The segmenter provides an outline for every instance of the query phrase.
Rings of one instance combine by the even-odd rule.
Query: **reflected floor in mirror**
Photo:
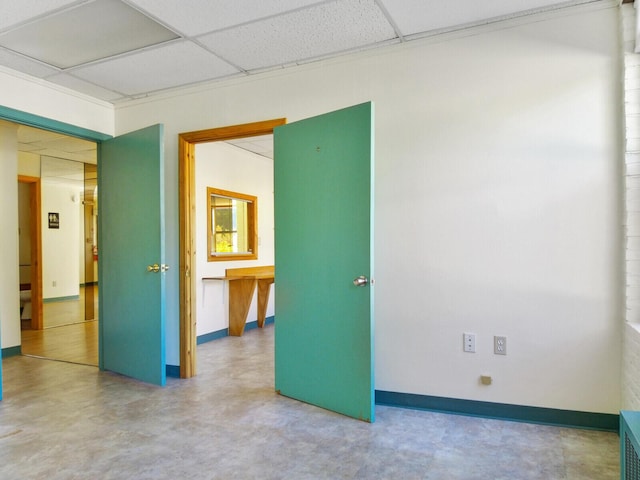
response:
[[[23,330],[21,335],[22,341],[22,354],[32,356],[68,362],[94,366],[98,366],[98,321],[94,320],[38,330]]]
[[[81,323],[85,321],[85,287],[80,287],[79,298],[56,301],[47,301],[43,303],[43,309],[44,329],[77,323]],[[93,287],[94,303],[94,314],[89,316],[89,320],[98,320],[98,287]]]
[[[70,299],[43,303],[43,318],[44,330],[30,330],[30,320],[23,320],[21,336],[22,342],[22,353],[26,355],[93,366],[98,366],[98,287],[94,288],[94,319],[85,321],[85,287],[80,287],[79,299]]]

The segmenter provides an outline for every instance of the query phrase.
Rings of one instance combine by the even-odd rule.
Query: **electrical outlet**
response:
[[[507,337],[505,336],[494,336],[494,354],[502,355],[506,355],[507,353]]]
[[[473,353],[475,353],[476,349],[475,345],[476,341],[476,337],[475,334],[468,333],[464,333],[463,336],[463,348],[464,352]]]

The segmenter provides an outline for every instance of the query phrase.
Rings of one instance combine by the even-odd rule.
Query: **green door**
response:
[[[156,125],[99,143],[98,180],[99,286],[100,368],[132,377],[149,383],[164,385],[166,381],[165,350],[165,309],[163,163],[163,125]]]
[[[358,277],[373,278],[372,246],[373,150],[373,104],[367,103],[278,127],[274,130],[275,232],[275,292],[276,296],[275,349],[275,388],[283,395],[369,422],[374,422],[374,399],[372,290],[369,283],[355,284]]]

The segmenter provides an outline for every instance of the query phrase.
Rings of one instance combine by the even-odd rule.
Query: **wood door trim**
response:
[[[18,175],[18,182],[29,184],[30,207],[31,209],[30,226],[31,232],[31,256],[32,266],[31,291],[32,309],[31,328],[34,330],[43,330],[43,300],[42,277],[42,236],[41,213],[41,179],[37,177]]]
[[[196,326],[195,303],[195,278],[192,274],[195,260],[195,144],[272,134],[275,127],[286,124],[286,117],[263,121],[188,132],[179,134],[179,239],[179,264],[180,356],[180,378],[189,378],[196,375]]]

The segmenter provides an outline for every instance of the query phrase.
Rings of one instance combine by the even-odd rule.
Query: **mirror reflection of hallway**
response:
[[[98,348],[97,215],[97,152],[96,143],[20,125],[18,129],[19,174],[40,177],[39,201],[36,209],[21,185],[19,190],[20,240],[21,328],[22,354],[37,357],[98,366]],[[23,245],[29,245],[36,235],[23,227],[32,215],[39,216],[41,263],[39,279],[35,263],[23,250]],[[30,319],[32,306],[38,299],[32,298],[37,281],[41,285],[42,319],[39,325]]]

